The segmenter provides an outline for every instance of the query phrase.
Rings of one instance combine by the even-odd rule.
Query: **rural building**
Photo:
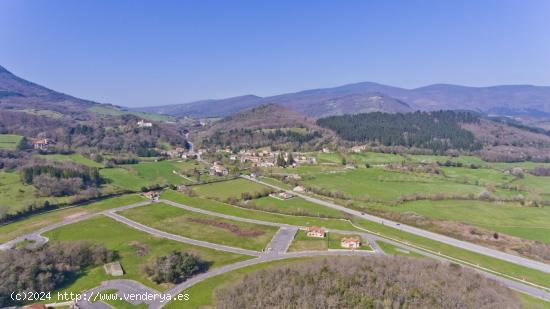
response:
[[[113,276],[121,276],[125,273],[124,272],[119,262],[112,262],[110,263],[104,264],[104,268],[107,274]]]
[[[284,191],[282,191],[280,192],[272,193],[268,196],[281,200],[287,200],[295,196],[291,194]]]
[[[185,185],[177,185],[176,190],[179,192],[185,192],[187,188],[187,186]]]
[[[55,144],[55,143],[53,140],[46,138],[42,139],[38,139],[34,141],[33,145],[34,149],[41,150],[47,150],[50,145]]]
[[[356,236],[352,237],[345,237],[341,239],[341,247],[349,249],[355,249],[360,247],[361,245],[361,239],[358,237],[354,237]]]
[[[150,192],[146,192],[142,193],[143,196],[151,200],[158,200],[159,196],[159,193],[154,191],[148,191]]]
[[[137,126],[141,128],[147,127],[151,127],[154,125],[150,122],[146,122],[143,120],[141,120],[137,122]]]
[[[308,237],[323,238],[325,237],[326,233],[324,229],[320,227],[312,226],[306,228],[307,234]]]
[[[302,186],[297,186],[293,188],[294,193],[295,192],[304,193],[306,191],[304,187]]]
[[[226,168],[218,162],[215,162],[210,168],[210,173],[208,173],[212,176],[224,176],[228,174],[228,172],[227,168]]]

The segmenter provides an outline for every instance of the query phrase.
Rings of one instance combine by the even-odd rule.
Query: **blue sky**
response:
[[[90,1],[0,0],[0,64],[19,76],[60,91],[84,98],[128,106],[170,104],[208,98],[219,98],[247,94],[268,95],[363,81],[371,81],[409,88],[435,83],[451,83],[475,86],[502,84],[527,84],[550,85],[550,1],[508,1],[504,0],[464,1],[238,1]]]

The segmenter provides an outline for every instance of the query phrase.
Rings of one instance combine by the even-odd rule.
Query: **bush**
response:
[[[185,280],[191,276],[208,268],[208,265],[197,256],[185,252],[173,251],[165,256],[158,257],[152,262],[146,265],[144,268],[145,273],[150,276],[153,281],[157,283],[178,283]]]

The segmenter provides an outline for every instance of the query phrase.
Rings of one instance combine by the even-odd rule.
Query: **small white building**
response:
[[[154,125],[150,122],[145,122],[144,120],[140,120],[137,122],[137,126],[141,128],[147,127],[151,127]]]

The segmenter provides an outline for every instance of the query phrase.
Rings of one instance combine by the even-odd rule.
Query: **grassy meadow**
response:
[[[170,233],[208,242],[258,251],[262,251],[272,238],[275,233],[278,229],[274,227],[230,220],[189,211],[173,206],[168,205],[161,203],[157,203],[149,205],[122,211],[120,214],[130,219],[151,227]]]
[[[19,142],[22,138],[23,137],[19,135],[5,134],[0,134],[0,149],[12,150],[16,149],[16,147]]]
[[[242,193],[257,193],[269,189],[263,185],[259,184],[243,179],[236,179],[227,181],[223,181],[194,186],[192,188],[194,192],[203,197],[212,198],[221,200],[225,200],[231,197],[235,198],[240,199]]]

